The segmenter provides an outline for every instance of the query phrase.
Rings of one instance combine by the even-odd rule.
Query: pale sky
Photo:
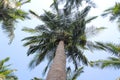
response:
[[[9,63],[13,65],[11,67],[16,69],[19,70],[15,73],[19,78],[19,80],[29,80],[34,77],[42,77],[42,70],[43,70],[46,63],[42,63],[37,67],[35,69],[31,70],[28,68],[28,65],[30,61],[33,57],[34,56],[27,57],[26,53],[28,48],[27,47],[23,47],[23,42],[21,42],[21,39],[25,38],[23,37],[30,35],[21,31],[22,27],[34,27],[41,23],[40,21],[35,18],[33,17],[35,16],[30,15],[30,16],[35,19],[30,20],[26,20],[23,22],[18,23],[20,24],[16,24],[17,28],[15,31],[15,35],[16,35],[14,40],[12,44],[10,45],[8,45],[8,39],[6,35],[6,33],[5,35],[1,29],[0,30],[0,34],[1,38],[0,43],[0,59],[7,58],[9,55],[10,59]],[[120,37],[118,32],[117,31],[117,24],[116,26],[115,22],[109,22],[108,18],[99,17],[99,18],[93,21],[93,22],[89,24],[98,27],[107,27],[108,29],[104,31],[94,38],[91,38],[91,40],[95,40],[107,42],[108,41],[112,42],[114,41],[117,43],[119,43],[119,39]],[[114,80],[118,77],[120,77],[120,70],[116,70],[111,68],[103,69],[103,70],[96,68],[85,67],[84,72],[78,79],[79,80]],[[31,0],[31,3],[28,4],[23,7],[25,11],[31,9],[37,13],[40,14],[43,12],[43,9],[48,10],[49,6],[50,5],[52,0],[44,0],[40,1],[36,0]],[[120,0],[92,0],[96,3],[97,7],[96,9],[92,9],[89,15],[91,16],[95,15],[99,15],[106,9],[114,5],[116,1],[119,2],[120,2]],[[109,55],[104,52],[99,52],[95,51],[94,53],[90,53],[90,54],[87,52],[85,53],[89,60],[96,60],[99,58],[103,58],[101,59],[107,58],[105,57]]]

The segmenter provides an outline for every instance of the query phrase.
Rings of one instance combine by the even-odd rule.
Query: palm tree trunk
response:
[[[45,80],[66,80],[66,57],[64,49],[64,41],[60,41],[56,50],[55,56],[53,62],[47,75],[47,79]]]

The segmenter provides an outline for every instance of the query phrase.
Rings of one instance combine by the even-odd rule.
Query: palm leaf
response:
[[[102,68],[112,67],[116,69],[120,69],[120,59],[118,58],[113,57],[109,57],[109,59],[108,60],[104,60],[92,61],[91,64],[92,66],[96,66],[101,68],[104,69]]]
[[[70,67],[68,67],[67,70],[67,80],[77,80],[77,79],[81,74],[81,73],[85,72],[83,70],[83,67],[78,68],[77,70],[72,72]]]
[[[14,80],[17,80],[18,79],[16,75],[12,74],[16,71],[16,69],[12,69],[8,68],[12,65],[8,64],[10,65],[5,65],[5,63],[9,61],[10,58],[8,57],[0,61],[0,80],[1,78],[7,80],[7,79],[12,80],[10,79]]]

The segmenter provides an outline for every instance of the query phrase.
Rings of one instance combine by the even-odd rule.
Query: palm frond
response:
[[[77,80],[77,79],[81,74],[81,73],[85,72],[83,70],[83,67],[79,67],[77,70],[72,72],[70,67],[68,67],[67,70],[67,80]]]
[[[103,68],[112,67],[116,69],[120,69],[120,59],[118,58],[113,57],[109,57],[108,60],[101,60],[95,61],[91,61],[91,65],[94,66],[95,66],[99,67],[103,69]]]
[[[29,12],[39,19],[40,19],[40,16],[33,11],[31,10],[29,10]]]
[[[86,18],[86,23],[90,23],[90,22],[98,17],[99,16],[94,16],[92,17],[91,17],[87,19]]]
[[[31,62],[29,64],[29,68],[33,69],[34,68],[37,66],[39,65],[37,64],[39,64],[43,61],[46,54],[45,51],[43,53],[37,54],[35,55],[35,59],[34,57],[32,61],[31,59]]]
[[[88,38],[93,36],[97,35],[105,29],[107,29],[105,27],[101,27],[97,28],[93,26],[86,28],[85,33],[86,31],[86,35]]]
[[[36,29],[28,28],[29,27],[25,27],[21,30],[29,33],[36,33],[38,31]]]
[[[119,45],[112,43],[104,43],[96,42],[98,46],[103,48],[105,51],[109,51],[109,52],[114,54],[112,55],[119,56],[120,50],[120,45]]]
[[[58,13],[59,13],[58,4],[59,4],[58,0],[53,0],[53,2],[50,7],[54,8],[52,9],[54,10]]]
[[[83,69],[83,67],[79,68],[78,69],[73,76],[72,80],[78,79],[77,78],[80,74],[84,72]]]

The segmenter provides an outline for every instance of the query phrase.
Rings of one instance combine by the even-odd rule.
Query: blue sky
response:
[[[39,66],[32,70],[31,71],[28,67],[28,65],[30,61],[33,57],[34,56],[27,57],[26,53],[28,48],[29,47],[23,47],[23,42],[21,42],[21,39],[25,38],[23,37],[30,35],[21,31],[22,28],[26,26],[27,27],[34,27],[41,23],[40,21],[35,18],[33,17],[35,16],[29,15],[34,19],[22,21],[15,25],[17,26],[17,27],[15,31],[15,38],[12,44],[10,45],[8,45],[9,39],[8,39],[6,34],[4,34],[2,29],[0,29],[0,37],[1,35],[0,44],[0,59],[3,59],[9,56],[10,58],[9,64],[10,63],[12,64],[11,68],[14,68],[18,70],[15,74],[19,77],[19,80],[29,80],[35,76],[38,77],[42,77],[42,71],[44,68],[46,64],[45,62],[41,63]],[[103,26],[108,28],[108,29],[104,31],[95,37],[94,38],[90,38],[90,40],[101,41],[107,42],[107,41],[119,43],[120,33],[117,32],[117,24],[114,23],[116,22],[109,22],[108,18],[97,17],[99,18],[95,20],[91,23],[88,25],[93,25],[97,27],[103,27]],[[85,67],[84,71],[86,71],[77,79],[80,80],[114,80],[118,77],[120,77],[120,70],[116,70],[112,68],[103,69],[103,70],[96,68]],[[47,9],[48,11],[49,5],[50,5],[52,0],[46,0],[40,1],[36,0],[32,0],[31,3],[28,4],[23,7],[24,10],[32,9],[34,11],[39,14],[43,13],[43,9]],[[96,9],[92,9],[89,15],[90,16],[96,15],[100,15],[104,9],[108,8],[114,4],[115,4],[116,1],[119,2],[120,2],[120,0],[93,0],[96,3],[97,7]],[[109,55],[108,54],[104,52],[100,52],[96,51],[93,53],[87,52],[85,53],[89,60],[96,60],[100,58],[102,59],[107,58],[105,57]]]

